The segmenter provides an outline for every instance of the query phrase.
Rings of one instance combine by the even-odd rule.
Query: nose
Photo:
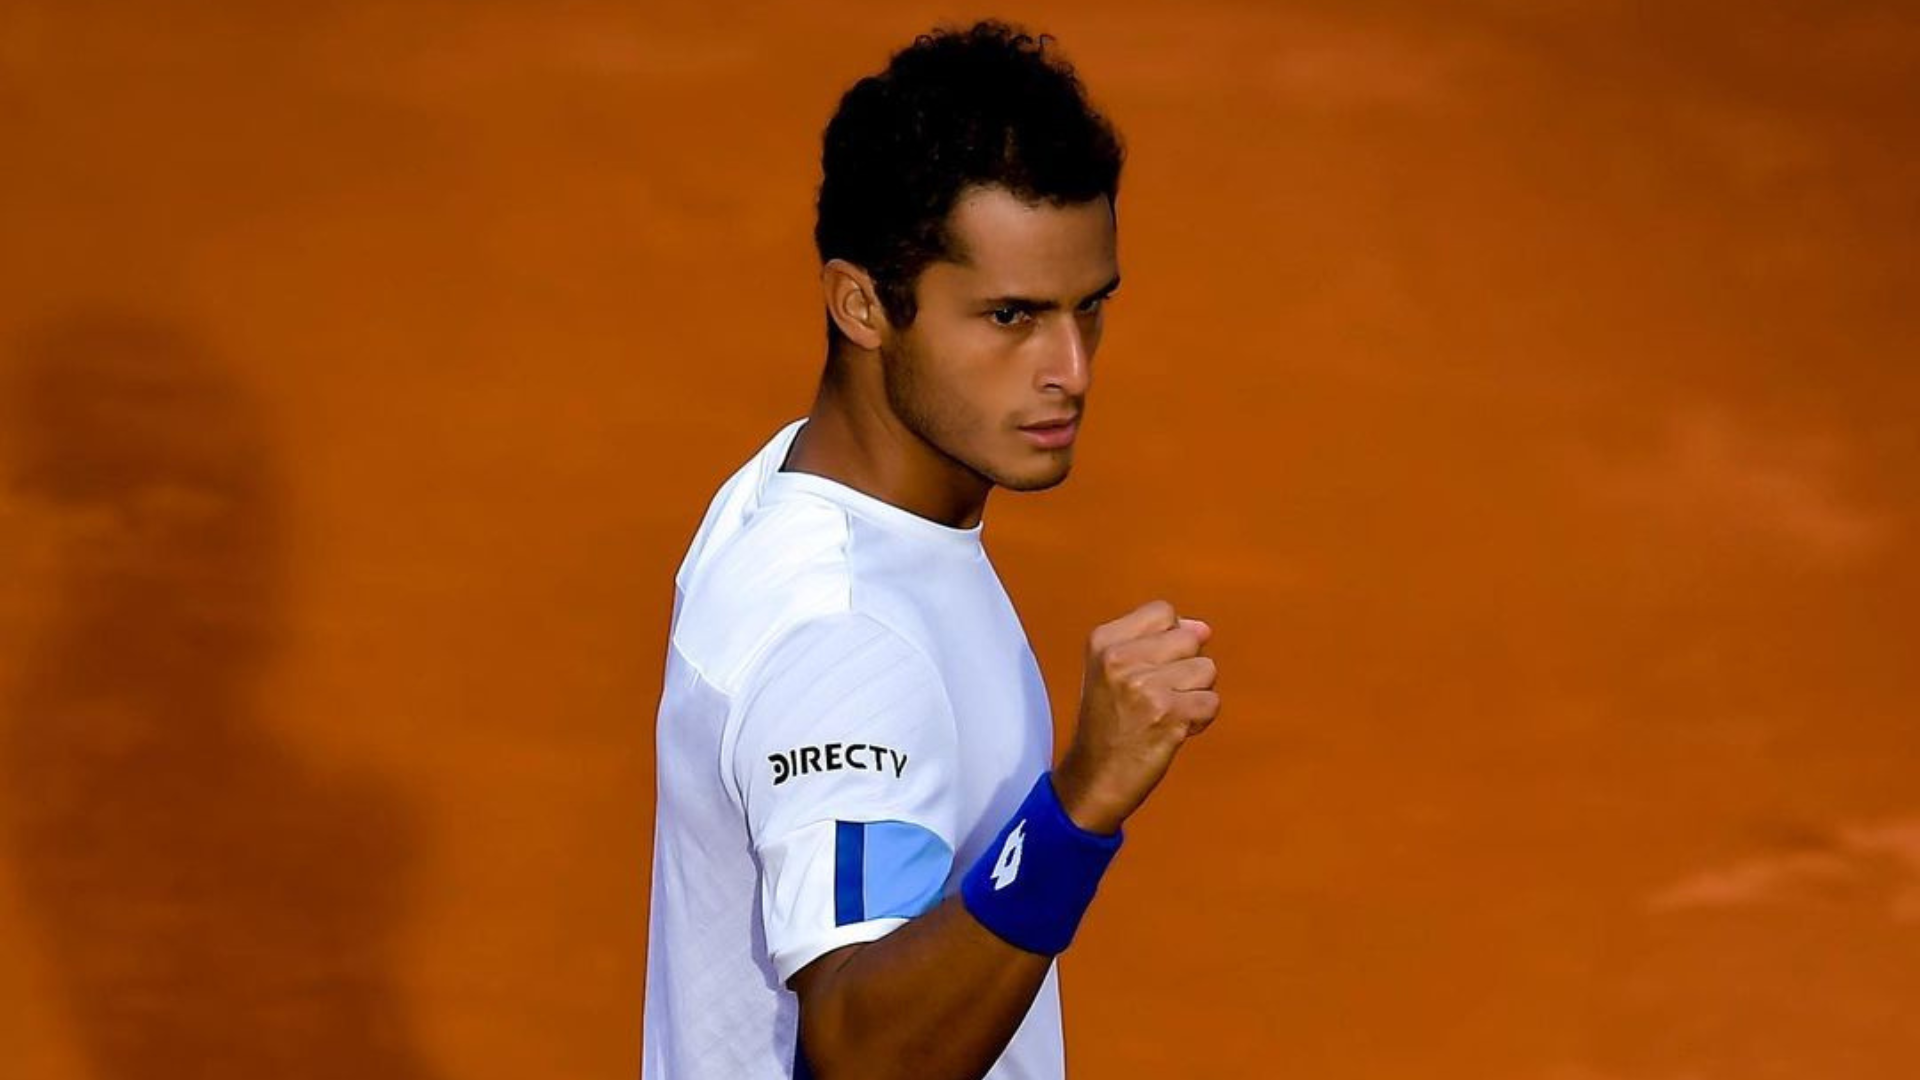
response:
[[[1047,353],[1048,361],[1042,372],[1042,389],[1058,387],[1072,398],[1087,393],[1091,377],[1091,346],[1078,319],[1069,318],[1058,321],[1054,341],[1050,342]]]

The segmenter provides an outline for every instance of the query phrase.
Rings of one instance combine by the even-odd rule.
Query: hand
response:
[[[1069,817],[1086,830],[1111,835],[1144,801],[1163,778],[1180,746],[1213,723],[1219,708],[1214,660],[1200,653],[1213,631],[1203,620],[1179,617],[1170,602],[1155,600],[1095,629],[1089,637],[1077,727],[1068,752],[1054,773],[1054,786]]]

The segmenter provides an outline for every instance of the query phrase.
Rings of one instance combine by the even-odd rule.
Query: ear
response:
[[[822,267],[821,280],[824,301],[829,316],[848,339],[862,349],[874,350],[879,348],[887,322],[870,275],[863,269],[845,259],[835,258],[827,261]]]

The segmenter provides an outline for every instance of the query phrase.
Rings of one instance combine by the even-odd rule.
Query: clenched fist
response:
[[[1155,600],[1095,629],[1089,637],[1077,727],[1072,742],[1053,779],[1062,805],[1074,822],[1090,832],[1112,834],[1135,811],[1163,778],[1181,744],[1213,723],[1219,708],[1214,660],[1200,653],[1213,631],[1202,620],[1179,617],[1170,602]]]

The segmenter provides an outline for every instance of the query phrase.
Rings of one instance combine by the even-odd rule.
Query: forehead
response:
[[[1028,204],[1000,187],[975,187],[962,194],[951,211],[948,222],[952,249],[948,257],[927,266],[925,277],[938,277],[941,286],[986,294],[1065,299],[1102,286],[1116,274],[1116,238],[1111,204],[1103,195],[1087,202],[1056,205],[1048,203]]]

